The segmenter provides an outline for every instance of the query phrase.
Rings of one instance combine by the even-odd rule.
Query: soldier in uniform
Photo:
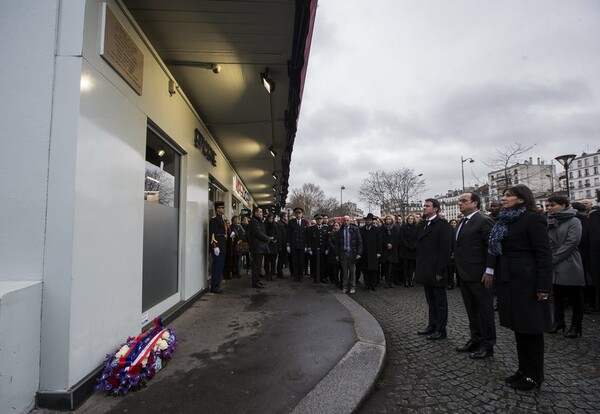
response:
[[[326,283],[327,279],[326,269],[327,265],[327,260],[328,246],[327,242],[328,234],[327,226],[323,224],[323,215],[317,214],[314,216],[316,224],[310,227],[308,231],[308,246],[310,250],[311,260],[311,271],[314,283]]]
[[[225,263],[227,239],[227,232],[223,216],[225,209],[224,201],[215,201],[214,204],[216,215],[209,220],[209,236],[211,251],[212,262],[211,281],[211,287],[210,291],[213,293],[220,294],[224,292],[221,288],[221,283]]]
[[[302,281],[304,266],[304,259],[306,244],[306,237],[308,225],[307,221],[303,217],[303,208],[297,207],[293,211],[295,217],[289,220],[287,228],[287,245],[288,253],[290,253],[290,271],[292,276],[298,281]]]

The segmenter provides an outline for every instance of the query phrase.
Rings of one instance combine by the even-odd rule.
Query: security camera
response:
[[[211,67],[211,71],[212,69],[213,73],[218,74],[221,72],[221,65],[219,64],[213,64]]]

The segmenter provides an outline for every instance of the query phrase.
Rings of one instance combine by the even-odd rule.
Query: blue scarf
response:
[[[524,206],[517,209],[511,210],[503,210],[499,213],[499,217],[491,231],[489,239],[488,252],[496,257],[502,255],[502,240],[508,235],[508,224],[515,222],[526,212],[526,208]]]

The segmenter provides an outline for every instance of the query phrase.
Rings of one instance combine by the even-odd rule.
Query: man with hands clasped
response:
[[[493,355],[493,350],[496,340],[496,335],[493,304],[494,298],[492,282],[492,277],[485,274],[489,236],[495,221],[479,212],[481,197],[476,193],[464,193],[459,198],[458,202],[459,208],[464,217],[458,225],[453,236],[456,269],[461,281],[460,287],[469,322],[470,338],[465,345],[455,348],[459,352],[470,352],[471,359],[482,359]]]
[[[209,236],[212,260],[211,281],[211,292],[218,294],[224,293],[221,287],[221,280],[222,280],[226,254],[227,234],[226,226],[223,217],[225,206],[223,201],[214,201],[214,207],[216,213],[214,217],[209,220]]]

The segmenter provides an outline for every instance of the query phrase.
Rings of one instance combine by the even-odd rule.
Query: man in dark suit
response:
[[[288,214],[284,212],[280,212],[280,219],[277,223],[277,240],[279,241],[278,245],[277,270],[277,278],[284,278],[283,271],[283,266],[288,263],[288,255],[286,247],[287,235]]]
[[[263,212],[261,208],[255,207],[253,210],[253,215],[248,226],[248,237],[250,248],[250,252],[252,255],[252,287],[260,289],[264,287],[260,282],[261,269],[265,254],[269,254],[269,247],[268,243],[274,242],[274,237],[270,237],[267,235],[265,225],[263,221]]]
[[[288,253],[290,253],[290,270],[291,274],[297,281],[301,281],[303,276],[306,247],[306,237],[308,224],[304,218],[303,220],[303,209],[297,206],[293,211],[295,217],[289,220],[287,228],[287,245]]]
[[[430,198],[425,200],[423,210],[423,219],[418,236],[416,266],[414,281],[423,285],[429,310],[428,315],[428,326],[423,330],[416,333],[420,335],[427,335],[427,339],[434,340],[446,338],[447,334],[446,329],[448,314],[448,309],[446,291],[446,273],[451,251],[452,231],[450,224],[445,220],[439,217],[440,204],[437,199]]]
[[[214,217],[209,220],[209,238],[210,242],[212,263],[211,280],[211,287],[210,291],[213,293],[219,294],[223,293],[221,286],[226,255],[227,236],[227,232],[223,216],[225,209],[224,201],[214,201],[214,207],[216,213]]]
[[[343,224],[341,228],[337,233],[337,249],[336,260],[340,263],[343,285],[343,293],[347,293],[349,289],[350,294],[355,294],[356,284],[355,263],[360,260],[363,247],[360,232],[355,226],[351,225],[351,220],[349,216],[344,216],[343,220]]]
[[[364,216],[365,224],[360,230],[363,247],[361,258],[361,268],[364,274],[365,290],[376,290],[376,286],[379,280],[379,269],[380,267],[379,260],[381,256],[382,249],[381,232],[379,228],[373,225],[374,217],[372,213],[369,213],[365,218]]]
[[[326,271],[327,261],[326,251],[328,247],[327,244],[327,239],[328,233],[327,226],[323,225],[323,215],[317,214],[314,216],[316,223],[308,229],[308,246],[310,250],[311,264],[311,273],[314,283],[325,283],[327,279],[327,275]]]
[[[477,193],[464,193],[459,198],[458,202],[459,208],[464,217],[457,227],[453,237],[456,269],[461,281],[460,287],[469,322],[470,338],[467,343],[455,349],[459,352],[471,352],[470,357],[474,359],[482,359],[493,355],[493,350],[496,340],[496,335],[493,305],[494,300],[493,287],[486,288],[482,279],[485,273],[489,235],[494,224],[494,220],[484,215],[479,211],[481,199]]]

